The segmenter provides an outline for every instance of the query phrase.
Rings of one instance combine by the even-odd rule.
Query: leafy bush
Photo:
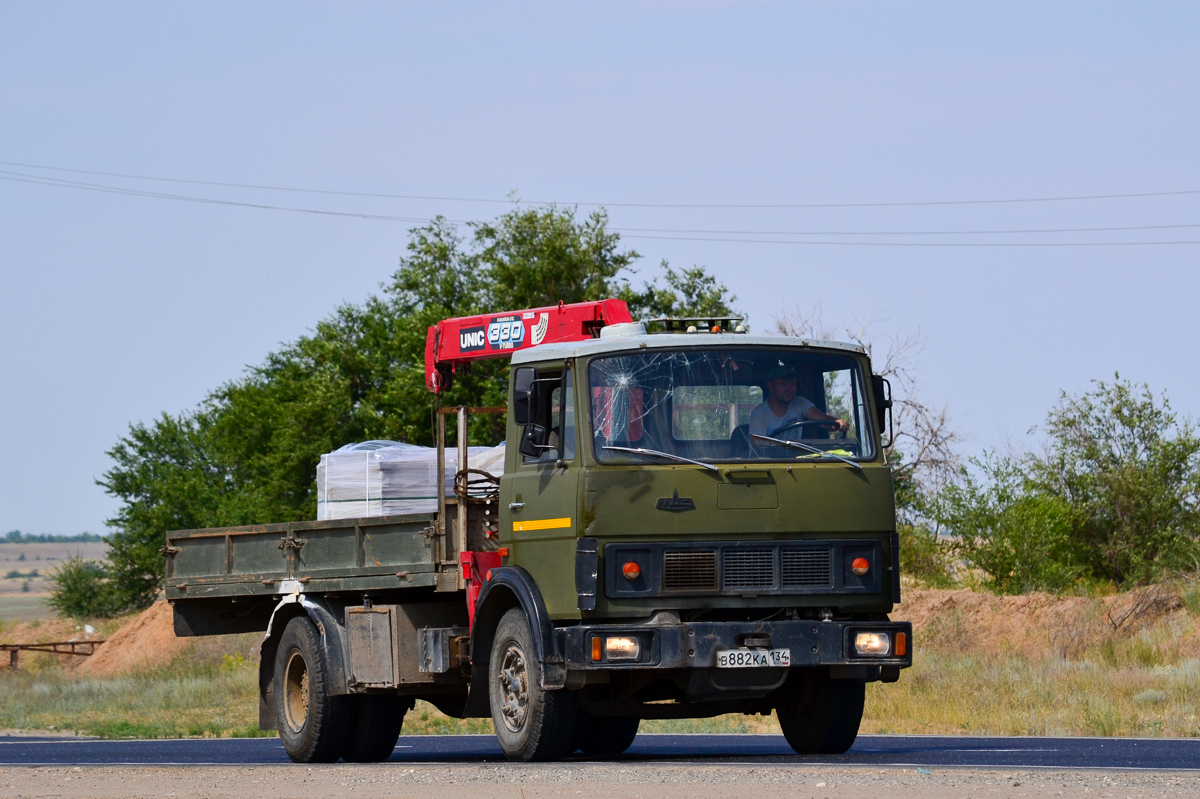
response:
[[[122,611],[124,603],[109,579],[105,567],[96,561],[86,560],[77,555],[65,560],[48,575],[54,586],[48,604],[63,616],[79,619],[108,617]]]
[[[1073,529],[1076,540],[1088,554],[1094,576],[1121,584],[1152,582],[1173,570],[1196,570],[1200,563],[1200,440],[1190,419],[1179,422],[1165,396],[1158,401],[1146,385],[1135,386],[1117,375],[1114,384],[1096,381],[1093,390],[1076,398],[1064,397],[1048,417],[1049,453],[1032,462],[1034,478],[1042,490],[1070,504],[1079,514]]]
[[[946,588],[955,584],[953,572],[952,551],[949,543],[939,540],[936,531],[924,525],[913,525],[900,523],[897,527],[900,539],[901,573],[931,587]]]
[[[1157,400],[1147,387],[1133,385],[1118,378],[1114,384],[1096,381],[1093,390],[1075,398],[1064,395],[1047,420],[1048,441],[1044,454],[1003,457],[992,454],[972,461],[931,503],[933,517],[955,535],[958,549],[971,565],[985,572],[990,588],[1008,593],[1042,590],[1059,591],[1083,582],[1131,586],[1161,579],[1169,574],[1196,571],[1200,561],[1200,441],[1190,420],[1178,421],[1165,398]]]
[[[1070,505],[1043,491],[1027,477],[1021,465],[1008,459],[989,456],[970,461],[976,472],[964,468],[958,481],[945,487],[936,500],[938,520],[956,534],[955,547],[969,563],[985,572],[988,586],[1003,593],[1022,593],[1034,590],[1064,590],[1086,574],[1085,557],[1074,538],[1076,514]]]

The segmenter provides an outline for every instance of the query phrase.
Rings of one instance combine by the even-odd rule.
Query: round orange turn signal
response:
[[[869,562],[866,558],[858,557],[853,560],[851,566],[853,572],[857,575],[862,576],[867,574],[870,568]]]
[[[640,575],[640,566],[635,562],[630,561],[622,565],[622,572],[625,578],[631,581],[637,579]]]

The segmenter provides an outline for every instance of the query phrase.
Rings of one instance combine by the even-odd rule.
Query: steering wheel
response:
[[[797,420],[786,424],[769,434],[771,437],[778,438],[780,434],[788,431],[808,425],[817,425],[835,428],[837,427],[837,422],[830,420]],[[841,439],[845,439],[846,431],[842,431]]]

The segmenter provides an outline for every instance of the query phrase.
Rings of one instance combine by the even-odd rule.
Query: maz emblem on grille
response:
[[[657,509],[674,512],[678,512],[695,509],[695,505],[693,499],[689,497],[679,497],[678,490],[675,489],[672,497],[668,498],[664,497],[658,499],[656,505]]]

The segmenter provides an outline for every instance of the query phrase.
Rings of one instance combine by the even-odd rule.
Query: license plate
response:
[[[790,649],[753,649],[744,648],[731,650],[717,651],[717,668],[786,667],[790,666]]]

